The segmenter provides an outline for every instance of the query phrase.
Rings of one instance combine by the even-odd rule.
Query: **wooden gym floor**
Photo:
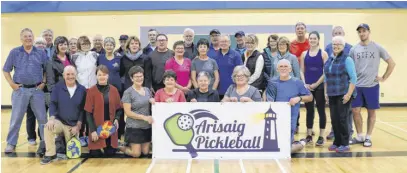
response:
[[[370,148],[365,148],[361,145],[355,145],[351,146],[351,152],[347,153],[338,154],[334,152],[329,152],[327,148],[332,142],[328,140],[323,148],[319,148],[312,146],[307,146],[301,153],[292,155],[292,160],[178,160],[142,159],[123,158],[121,154],[114,158],[103,159],[85,158],[54,162],[48,165],[40,165],[40,158],[34,156],[37,146],[32,146],[28,145],[24,119],[21,129],[15,156],[8,156],[4,154],[10,118],[10,110],[1,110],[1,117],[1,172],[5,173],[42,172],[40,173],[69,172],[98,173],[106,172],[107,173],[118,172],[123,173],[127,172],[136,173],[152,172],[157,173],[182,173],[186,172],[211,173],[236,173],[240,172],[255,173],[284,173],[289,172],[300,173],[304,172],[315,173],[349,173],[353,172],[358,173],[407,173],[407,107],[401,108],[383,108],[378,111],[376,125],[372,137],[373,146]],[[306,134],[305,117],[305,109],[301,107],[300,132],[296,137],[296,139],[304,138]],[[315,133],[314,142],[319,134],[318,115],[316,115],[314,126]],[[366,133],[366,123],[367,115],[366,110],[362,111],[364,122],[364,130]],[[327,123],[325,138],[331,127],[329,115]],[[325,111],[329,114],[329,108]]]

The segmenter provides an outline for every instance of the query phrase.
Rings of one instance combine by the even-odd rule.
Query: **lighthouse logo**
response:
[[[186,113],[176,113],[165,120],[163,126],[168,136],[175,145],[186,147],[183,149],[173,149],[173,152],[188,152],[191,156],[193,158],[197,157],[199,152],[279,152],[277,133],[276,114],[270,106],[269,109],[263,111],[263,113],[258,113],[264,123],[264,130],[257,135],[245,135],[245,130],[248,125],[246,122],[239,122],[236,120],[225,122],[209,111],[204,109],[196,109]]]

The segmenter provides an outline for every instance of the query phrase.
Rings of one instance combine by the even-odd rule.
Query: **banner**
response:
[[[199,159],[263,159],[290,158],[291,147],[290,136],[290,106],[286,103],[272,103],[262,102],[240,103],[204,103],[156,103],[152,109],[154,122],[152,131],[153,135],[153,157],[165,159],[188,159],[192,158]]]

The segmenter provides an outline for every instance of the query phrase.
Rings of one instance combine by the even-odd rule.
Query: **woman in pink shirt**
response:
[[[169,103],[174,102],[186,102],[186,99],[184,94],[181,90],[176,88],[177,83],[176,85],[177,76],[175,72],[171,70],[167,70],[163,75],[163,78],[165,87],[157,91],[154,98],[155,100],[155,102],[165,102]]]
[[[189,90],[191,88],[192,84],[190,76],[191,66],[191,60],[183,56],[185,52],[184,46],[184,42],[182,41],[178,41],[174,43],[173,49],[175,53],[175,56],[167,60],[165,66],[165,70],[171,70],[175,72],[177,77],[176,84],[176,88],[181,90],[182,91],[186,94]]]

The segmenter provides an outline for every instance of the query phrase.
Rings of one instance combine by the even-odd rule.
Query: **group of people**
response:
[[[142,49],[139,37],[123,35],[119,37],[120,47],[115,50],[116,42],[113,37],[103,38],[100,34],[94,37],[92,50],[90,39],[86,36],[68,39],[59,35],[53,42],[53,31],[48,29],[42,32],[42,36],[34,40],[34,33],[28,28],[23,29],[20,34],[22,45],[11,50],[3,68],[4,76],[13,90],[12,97],[12,111],[5,153],[14,153],[24,114],[27,113],[27,130],[29,143],[36,146],[35,118],[38,119],[40,143],[37,153],[42,157],[41,164],[47,164],[64,156],[64,143],[74,136],[80,136],[82,146],[88,146],[91,157],[111,156],[120,151],[131,157],[149,157],[151,141],[151,125],[154,121],[151,115],[151,105],[157,102],[288,102],[291,106],[291,132],[292,152],[298,152],[304,147],[304,143],[312,144],[314,112],[315,102],[318,111],[320,132],[315,145],[323,147],[326,123],[325,104],[329,103],[333,135],[328,135],[326,139],[335,139],[328,149],[332,151],[343,152],[349,151],[349,144],[360,143],[369,148],[372,144],[371,136],[375,120],[375,110],[379,108],[379,82],[386,81],[395,67],[395,63],[383,47],[369,39],[370,27],[363,23],[356,28],[361,41],[353,47],[344,40],[344,29],[339,26],[333,28],[333,41],[323,51],[320,46],[320,35],[316,30],[307,34],[306,25],[300,22],[295,25],[296,39],[292,42],[286,37],[273,34],[268,37],[268,43],[262,53],[258,48],[259,38],[254,34],[246,34],[242,31],[235,32],[237,47],[232,49],[229,35],[223,35],[216,29],[209,31],[210,40],[202,39],[194,43],[194,30],[188,28],[184,30],[183,41],[176,41],[171,50],[168,46],[168,36],[153,29],[148,31],[149,44]],[[307,138],[294,142],[294,136],[299,130],[300,102],[304,102],[307,110]],[[110,121],[118,128],[117,132],[105,139],[100,138],[95,130],[106,121]],[[368,108],[368,129],[365,137],[362,130],[361,107]],[[389,65],[383,77],[377,76],[381,58]],[[357,136],[352,139],[352,116],[355,123]],[[121,143],[120,138],[124,135],[125,143]],[[13,79],[9,73],[14,70]],[[49,110],[49,117],[45,114]]]

